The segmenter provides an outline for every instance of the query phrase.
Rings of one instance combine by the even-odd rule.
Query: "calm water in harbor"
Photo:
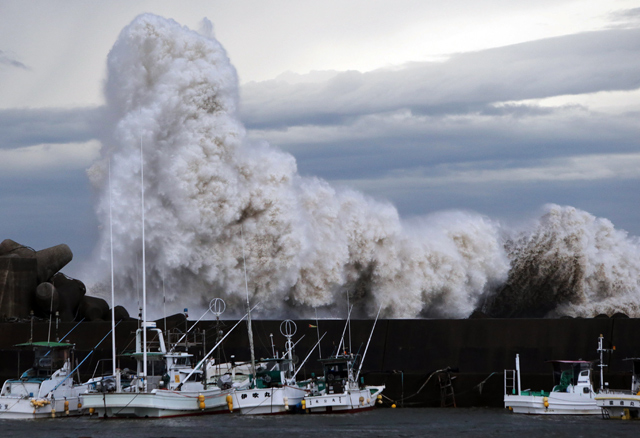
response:
[[[277,436],[294,437],[412,437],[438,436],[493,437],[517,437],[523,434],[533,434],[544,437],[612,437],[637,436],[640,432],[640,422],[605,420],[598,416],[588,417],[554,416],[525,416],[513,414],[503,409],[475,408],[442,409],[417,408],[413,409],[381,409],[354,415],[292,415],[272,417],[253,417],[234,415],[224,415],[157,420],[101,420],[89,417],[27,421],[0,420],[1,437],[45,436],[49,438],[66,437],[151,437],[155,438],[168,437],[258,437],[273,438]]]

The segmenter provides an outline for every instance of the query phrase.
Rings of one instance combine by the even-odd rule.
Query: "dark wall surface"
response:
[[[597,359],[598,335],[603,334],[606,348],[615,345],[616,350],[606,361],[609,365],[605,379],[614,388],[627,388],[630,384],[629,365],[621,359],[640,355],[640,344],[636,335],[640,326],[640,319],[616,318],[573,319],[486,319],[460,320],[378,320],[364,363],[363,372],[367,384],[387,384],[385,394],[400,405],[403,398],[406,405],[438,406],[440,402],[439,387],[436,378],[432,378],[418,395],[414,395],[432,372],[449,367],[456,369],[453,382],[458,406],[500,406],[502,402],[504,369],[514,369],[515,354],[520,354],[523,388],[551,390],[551,366],[544,361],[555,359]],[[31,335],[31,325],[27,323],[0,323],[0,378],[14,377],[29,366],[29,351],[21,352],[19,365],[14,344],[28,341]],[[81,361],[110,330],[110,322],[92,322],[79,324],[67,338],[76,345],[76,356]],[[280,332],[280,321],[254,320],[253,327],[257,358],[271,356],[271,333],[277,350],[282,354],[285,339]],[[246,323],[242,322],[226,339],[220,355],[223,361],[234,355],[236,361],[249,360]],[[297,320],[296,353],[301,363],[317,341],[316,320]],[[320,334],[327,333],[321,344],[323,358],[334,351],[346,324],[340,320],[319,320]],[[374,321],[356,320],[351,323],[351,345],[354,352],[364,353]],[[55,321],[50,332],[48,322],[35,322],[33,330],[33,341],[59,338],[74,327],[75,323],[60,323],[56,336]],[[190,348],[190,352],[201,355],[215,345],[216,337],[215,321],[201,321],[196,328],[206,345]],[[109,358],[111,354],[111,339],[110,335],[80,368],[83,378],[91,377],[100,358]],[[133,338],[138,322],[134,320],[121,322],[116,331],[118,351],[134,348]],[[319,372],[317,349],[310,357],[299,376],[303,378],[313,372]],[[183,331],[193,323],[178,315],[168,319],[167,328]],[[225,334],[237,321],[222,321]],[[158,320],[158,326],[163,329],[163,320]],[[348,329],[344,337],[349,345]],[[110,363],[105,363],[105,369],[110,369]]]

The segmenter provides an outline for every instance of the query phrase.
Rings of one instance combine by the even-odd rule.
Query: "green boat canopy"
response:
[[[75,346],[75,344],[56,342],[47,342],[44,341],[40,342],[34,342],[28,343],[16,344],[15,347],[31,347],[52,348],[70,348]]]

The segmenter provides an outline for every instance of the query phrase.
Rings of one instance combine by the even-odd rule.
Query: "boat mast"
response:
[[[242,250],[244,271],[245,281],[246,299],[247,305],[247,322],[249,342],[250,346],[251,362],[251,373],[255,381],[255,355],[253,338],[251,318],[251,311],[249,297],[246,264],[243,231],[243,226],[241,223],[241,230]]]
[[[142,318],[143,340],[143,371],[142,375],[143,379],[143,391],[146,392],[147,384],[147,340],[146,317],[146,274],[145,239],[145,229],[144,194],[144,175],[143,171],[144,165],[143,159],[142,138],[141,136],[140,141],[141,173],[141,195],[142,217]]]
[[[597,351],[599,352],[600,356],[600,363],[597,365],[600,369],[600,391],[604,391],[604,368],[608,366],[604,362],[604,352],[611,353],[615,348],[614,346],[613,349],[608,349],[604,348],[603,342],[604,338],[602,334],[600,334],[598,343],[598,347]]]
[[[115,305],[114,282],[113,244],[112,221],[112,196],[111,173],[110,169],[111,167],[111,157],[109,157],[108,173],[109,181],[109,213],[110,235],[110,254],[111,276],[111,302],[112,330],[112,372],[115,379],[116,374],[116,347],[115,324]],[[118,392],[121,389],[117,388]]]
[[[349,353],[351,356],[352,352],[352,345],[351,338],[352,340],[351,333],[350,315],[350,311],[349,313],[348,321],[349,335]],[[348,309],[350,308],[349,297],[349,291],[347,288],[347,305]]]

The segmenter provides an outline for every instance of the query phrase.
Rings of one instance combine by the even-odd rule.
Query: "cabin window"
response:
[[[580,374],[580,376],[588,376],[589,372],[587,371],[582,371]]]
[[[583,393],[588,394],[590,393],[590,391],[588,387],[584,387],[583,389]]]

